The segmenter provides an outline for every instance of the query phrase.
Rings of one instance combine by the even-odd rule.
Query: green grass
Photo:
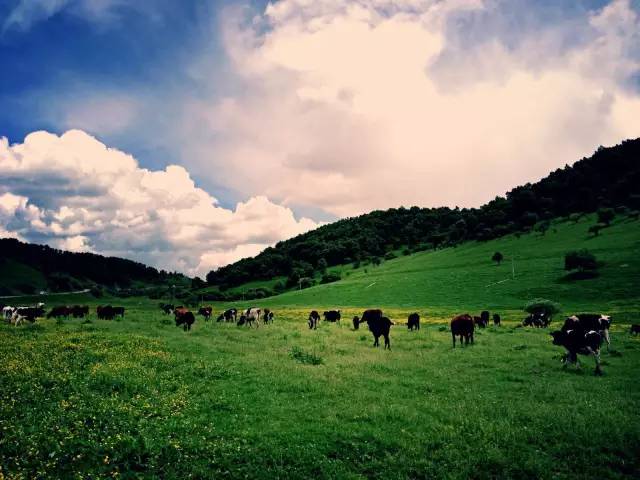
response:
[[[0,262],[0,279],[2,279],[2,288],[9,294],[21,291],[25,287],[34,289],[34,291],[45,290],[47,287],[46,279],[42,273],[22,263],[9,259]]]
[[[637,222],[618,222],[594,239],[586,237],[590,219],[576,224],[559,224],[544,237],[529,235],[417,254],[354,270],[343,267],[343,281],[248,303],[271,307],[277,312],[274,324],[254,329],[199,319],[189,334],[174,326],[172,318],[161,313],[155,300],[100,298],[78,295],[47,298],[48,306],[67,303],[118,304],[127,306],[126,319],[116,321],[44,320],[27,327],[0,326],[0,478],[306,478],[488,478],[640,478],[640,383],[636,382],[640,358],[640,338],[628,334],[628,323],[639,321],[640,230]],[[547,330],[519,328],[522,304],[536,296],[558,301],[566,312],[591,310],[613,312],[612,353],[602,353],[604,377],[593,376],[593,359],[581,358],[583,370],[563,369],[558,358],[563,351],[552,345]],[[367,306],[382,307],[392,318],[402,323],[413,309],[428,317],[420,332],[409,332],[402,324],[392,327],[392,352],[373,348],[371,334],[364,328],[353,332],[349,319]],[[474,346],[452,349],[447,325],[452,313],[485,309],[502,313],[505,325],[477,332]],[[564,252],[587,247],[604,263],[599,278],[574,282],[562,281]],[[344,320],[342,325],[322,323],[316,332],[305,326],[309,309],[340,306]],[[515,259],[516,277],[510,280],[511,261],[495,267],[489,259],[495,250]],[[229,305],[215,304],[215,313]],[[13,303],[34,301],[32,296]]]

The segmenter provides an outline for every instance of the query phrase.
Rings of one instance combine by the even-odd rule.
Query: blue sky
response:
[[[0,137],[8,139],[4,152],[0,149],[0,177],[4,178],[5,219],[0,215],[0,234],[72,248],[119,254],[159,264],[169,250],[178,259],[165,265],[193,272],[231,261],[323,221],[388,207],[449,205],[476,206],[518,184],[538,179],[550,170],[589,154],[598,146],[640,135],[639,108],[640,0],[400,0],[253,1],[159,0],[144,2],[128,0],[6,0],[0,3]],[[25,167],[29,153],[40,148],[66,166],[68,157],[75,158],[79,172],[67,172],[66,182],[83,178],[79,170],[101,172],[84,154],[88,139],[133,156],[136,165],[123,167],[134,178],[143,169],[182,179],[182,173],[166,168],[174,164],[186,171],[185,198],[196,198],[203,190],[225,227],[184,224],[181,238],[198,228],[197,241],[211,245],[178,249],[158,224],[159,243],[142,244],[83,224],[82,203],[93,204],[97,198],[65,197],[63,190],[36,195],[42,171]],[[152,223],[151,209],[130,199],[130,208]],[[41,129],[56,136],[29,144],[24,137]],[[261,218],[260,234],[248,233],[242,220]],[[22,162],[11,175],[2,169],[19,150]],[[106,190],[99,200],[107,204],[117,203]],[[74,128],[83,135],[60,136]],[[62,216],[63,206],[76,212]]]

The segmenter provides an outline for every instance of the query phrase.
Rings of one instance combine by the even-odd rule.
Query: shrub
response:
[[[411,254],[411,250],[408,248],[404,248],[402,252],[403,256],[407,256]]]
[[[387,260],[391,260],[397,258],[397,257],[391,250],[384,255],[384,259]]]
[[[339,273],[335,272],[326,272],[322,277],[320,282],[321,284],[325,284],[335,282],[341,280],[341,277]]]
[[[606,225],[602,223],[598,223],[589,227],[588,232],[589,234],[593,234],[594,236],[598,236],[601,230],[606,227]]]
[[[565,270],[569,271],[573,270],[577,270],[582,272],[586,270],[593,270],[597,269],[597,264],[596,257],[586,249],[568,252],[565,256]]]
[[[500,252],[495,252],[492,257],[492,261],[497,262],[495,263],[499,265],[504,258],[503,254]]]
[[[608,226],[615,217],[615,212],[613,209],[609,208],[603,208],[598,210],[597,214],[598,220],[599,223],[603,223],[607,225]]]
[[[560,305],[550,300],[544,299],[535,299],[526,303],[524,307],[524,311],[531,314],[536,313],[543,313],[550,318],[555,314],[557,314],[560,310]]]

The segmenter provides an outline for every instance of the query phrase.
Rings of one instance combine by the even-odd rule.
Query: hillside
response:
[[[27,244],[14,239],[0,239],[0,295],[34,294],[42,291],[57,292],[77,291],[83,289],[129,291],[137,293],[155,286],[160,287],[172,284],[190,286],[190,279],[180,274],[168,273],[130,260],[113,257],[107,257],[90,253],[76,253],[54,249],[44,245]]]
[[[353,218],[344,219],[280,243],[255,257],[244,259],[211,272],[207,276],[207,282],[223,291],[253,281],[284,277],[283,281],[275,293],[298,286],[301,280],[320,276],[326,267],[371,260],[376,262],[390,252],[400,250],[412,252],[456,245],[469,241],[486,241],[516,232],[546,231],[553,219],[561,217],[576,217],[599,210],[638,211],[640,207],[640,139],[626,141],[611,148],[600,148],[590,157],[555,171],[537,183],[520,186],[477,209],[442,208],[400,208],[373,212]],[[470,188],[474,188],[473,179],[466,179]]]
[[[387,261],[378,266],[369,265],[354,269],[349,266],[342,269],[342,281],[290,292],[260,301],[267,306],[292,306],[326,308],[332,307],[339,308],[378,306],[391,307],[402,310],[415,309],[437,315],[464,310],[479,311],[486,308],[492,310],[520,310],[527,300],[542,297],[559,302],[566,311],[577,310],[602,309],[628,314],[637,310],[640,299],[640,256],[640,221],[621,215],[596,237],[587,232],[597,219],[592,214],[575,223],[571,221],[554,222],[546,234],[535,233],[512,235],[486,242],[471,241],[461,245],[428,252],[421,252]],[[593,253],[602,265],[596,278],[570,281],[564,268],[564,256],[566,252],[585,248]],[[498,266],[490,258],[497,251],[503,253],[505,260]],[[515,273],[513,277],[511,258]]]

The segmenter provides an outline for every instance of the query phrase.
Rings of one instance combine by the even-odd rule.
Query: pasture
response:
[[[342,325],[321,322],[318,331],[307,330],[308,309],[280,308],[274,324],[254,329],[199,319],[189,334],[174,326],[173,318],[162,314],[154,301],[129,299],[125,320],[101,321],[92,313],[90,319],[44,320],[21,328],[0,326],[0,469],[5,478],[562,478],[620,478],[640,475],[640,386],[637,381],[637,368],[640,363],[640,339],[629,336],[628,327],[615,322],[612,331],[614,353],[602,354],[604,377],[593,376],[593,359],[582,358],[583,370],[563,369],[558,358],[563,351],[551,345],[548,330],[517,327],[521,313],[503,311],[504,326],[478,331],[474,347],[452,349],[446,317],[430,317],[419,332],[410,332],[401,324],[391,328],[392,351],[372,348],[372,338],[365,326],[353,332],[349,319],[362,309],[344,310]],[[406,311],[388,310],[393,319],[403,321]]]

